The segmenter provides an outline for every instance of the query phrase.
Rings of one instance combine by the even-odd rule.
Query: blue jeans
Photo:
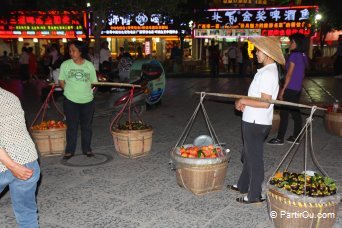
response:
[[[37,182],[40,177],[40,168],[37,160],[23,165],[26,167],[35,170],[31,178],[25,181],[18,179],[8,170],[0,173],[0,191],[1,193],[8,184],[10,192],[12,204],[16,220],[20,228],[35,228],[39,227],[38,222],[37,206],[35,192],[36,194]]]

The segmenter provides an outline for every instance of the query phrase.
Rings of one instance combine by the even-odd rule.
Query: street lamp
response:
[[[316,14],[315,19],[315,23],[316,23],[322,19],[322,15],[320,14]]]

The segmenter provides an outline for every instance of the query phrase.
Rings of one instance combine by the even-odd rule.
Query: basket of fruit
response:
[[[66,144],[66,130],[67,128],[65,123],[61,121],[50,120],[48,121],[43,121],[39,124],[31,126],[31,134],[34,141],[40,154],[46,156],[55,155],[59,155],[64,153]]]
[[[328,132],[329,132],[335,135],[340,136],[342,137],[342,109],[338,107],[334,109],[332,105],[327,107],[328,110],[325,113],[324,118],[325,126]]]
[[[222,146],[216,146],[212,144],[205,146],[195,146],[191,144],[187,144],[175,149],[172,154],[172,157],[175,162],[176,168],[176,178],[178,185],[197,195],[201,195],[210,192],[221,190],[223,186],[226,175],[228,164],[228,155],[229,149],[224,152]]]
[[[335,222],[338,211],[339,204],[341,199],[339,195],[336,194],[337,190],[336,184],[334,180],[328,177],[325,177],[313,172],[307,172],[299,173],[284,171],[286,172],[277,172],[270,180],[267,196],[271,219],[276,227],[287,227],[291,228],[312,227],[323,227],[325,228],[332,227]]]
[[[134,122],[130,122],[128,121],[124,124],[120,124],[111,127],[111,132],[113,139],[115,149],[118,153],[118,154],[128,158],[135,158],[147,155],[150,152],[152,144],[152,139],[153,131],[152,127],[140,121]]]
[[[269,178],[267,193],[268,208],[270,217],[275,227],[287,228],[316,227],[321,227],[328,228],[333,227],[336,219],[341,198],[340,194],[337,194],[337,185],[335,181],[329,177],[326,171],[320,166],[313,149],[312,130],[312,119],[316,108],[312,107],[311,113],[307,120],[305,125],[302,130],[304,134],[302,137],[306,140],[304,151],[304,163],[303,172],[289,172],[288,168],[294,159],[296,154],[299,150],[292,145],[285,154],[273,175]],[[308,152],[310,152],[312,162],[322,175],[316,172],[307,170],[308,164]],[[287,159],[288,161],[284,172],[279,172],[280,168]],[[289,156],[292,151],[293,155]]]

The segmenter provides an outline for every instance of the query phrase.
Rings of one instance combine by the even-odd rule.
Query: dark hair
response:
[[[88,55],[88,50],[87,45],[83,42],[78,40],[74,40],[69,43],[69,48],[72,44],[81,52],[81,56],[83,59],[87,59]]]
[[[303,34],[299,33],[294,33],[296,34],[293,34],[289,37],[290,41],[294,41],[296,44],[296,49],[292,51],[298,52],[302,52],[303,54],[306,50],[306,45],[305,36]]]
[[[285,75],[285,71],[284,66],[278,63],[278,62],[274,62],[276,63],[278,73],[279,85],[283,85],[284,83]]]

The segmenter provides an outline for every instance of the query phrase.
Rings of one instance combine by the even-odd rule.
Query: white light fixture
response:
[[[156,39],[155,37],[155,42],[159,43],[160,42],[160,38],[158,36]]]
[[[92,39],[89,41],[94,42],[95,42],[95,39]]]
[[[91,3],[89,2],[86,3],[87,8],[91,7]]]
[[[38,39],[37,38],[33,38],[33,42],[36,43],[38,43]]]
[[[23,38],[21,37],[19,37],[18,40],[19,42],[23,42]]]
[[[66,38],[62,38],[62,42],[65,43],[67,43],[67,39]]]
[[[76,39],[79,41],[83,41],[83,39],[79,37],[79,38]]]
[[[209,39],[207,38],[205,38],[205,43],[208,43],[209,41]]]
[[[111,42],[111,38],[107,38],[105,39],[109,42]]]
[[[322,19],[322,15],[320,14],[316,14],[315,19],[317,21],[318,21]]]
[[[132,40],[134,42],[136,42],[136,38],[133,37]]]

